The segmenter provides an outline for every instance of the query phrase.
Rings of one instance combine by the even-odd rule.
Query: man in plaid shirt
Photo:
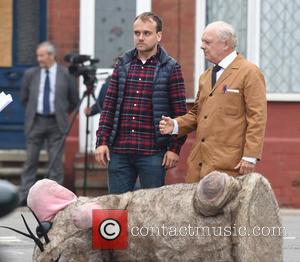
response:
[[[163,186],[167,169],[175,167],[178,161],[180,149],[186,138],[177,139],[173,136],[159,134],[159,122],[162,116],[177,117],[186,113],[186,106],[184,82],[180,65],[159,45],[162,35],[162,21],[157,15],[151,12],[146,12],[136,17],[133,26],[135,48],[125,53],[119,60],[115,67],[105,100],[98,128],[95,157],[98,162],[103,165],[108,165],[108,181],[109,193],[118,194],[133,190],[137,177],[139,177],[142,188],[150,188]]]

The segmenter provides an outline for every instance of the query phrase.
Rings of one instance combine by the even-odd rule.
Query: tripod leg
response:
[[[89,118],[90,117],[86,116],[86,129],[85,146],[85,154],[84,171],[84,178],[83,191],[83,195],[86,196],[87,184],[87,178],[88,160],[88,137],[90,132],[89,129]],[[90,95],[92,96],[96,104],[99,111],[100,113],[101,109],[101,108],[98,101],[95,96],[93,89],[88,89],[91,91],[88,93],[87,104],[88,109],[90,106]]]
[[[89,127],[89,118],[90,117],[86,116],[86,130],[85,135],[86,133],[85,140],[85,152],[84,169],[84,178],[83,191],[83,195],[86,196],[87,184],[87,177],[88,159],[88,145]],[[87,106],[89,109],[90,105],[90,94],[92,93],[91,91],[88,95],[87,100]]]

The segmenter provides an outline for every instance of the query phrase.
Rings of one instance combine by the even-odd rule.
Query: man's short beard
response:
[[[148,53],[151,52],[156,49],[157,45],[154,45],[154,46],[147,48],[143,50],[139,50],[138,48],[139,51]]]

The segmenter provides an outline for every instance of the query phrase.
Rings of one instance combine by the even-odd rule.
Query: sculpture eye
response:
[[[49,231],[52,227],[52,223],[48,221],[43,221],[37,226],[36,231],[36,233],[39,238],[41,238],[45,236]],[[47,239],[45,239],[46,241],[47,244]]]

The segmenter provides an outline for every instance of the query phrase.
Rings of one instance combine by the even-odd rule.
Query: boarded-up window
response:
[[[3,0],[1,1],[0,2],[0,67],[11,67],[12,65],[12,46],[13,24],[13,4],[12,0]]]

